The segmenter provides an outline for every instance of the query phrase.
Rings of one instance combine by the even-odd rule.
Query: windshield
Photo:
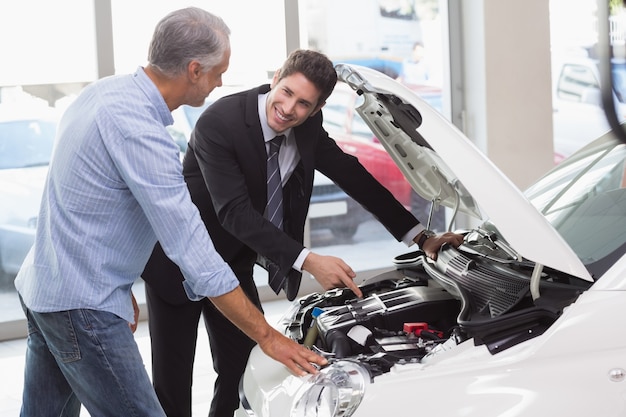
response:
[[[571,247],[596,280],[626,251],[626,145],[620,143],[608,134],[584,148],[572,158],[549,173],[525,192],[527,196],[549,221]]]
[[[0,122],[0,169],[9,169],[22,168],[36,166],[48,165],[51,158],[54,141],[56,127],[54,123],[50,121],[38,120],[19,120],[19,121]]]

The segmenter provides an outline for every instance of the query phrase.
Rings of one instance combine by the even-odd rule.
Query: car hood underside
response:
[[[403,173],[415,191],[436,206],[444,206],[453,210],[453,219],[459,212],[483,220],[487,219],[496,226],[503,237],[519,256],[533,261],[538,265],[551,267],[593,283],[592,277],[578,257],[543,215],[537,210],[517,187],[466,137],[451,123],[414,93],[394,80],[372,69],[338,63],[336,67],[340,82],[345,82],[364,99],[356,109]]]

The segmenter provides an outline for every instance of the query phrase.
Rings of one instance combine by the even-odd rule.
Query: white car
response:
[[[15,114],[8,106],[1,107],[0,128],[0,289],[12,288],[12,282],[33,242],[35,233],[40,202],[52,152],[56,128],[56,114],[51,110],[42,112],[34,111]]]
[[[242,404],[236,416],[277,417],[343,416],[366,417],[422,415],[477,417],[526,416],[611,417],[626,416],[626,294],[626,146],[608,133],[557,166],[523,194],[458,130],[430,106],[394,80],[364,67],[337,65],[338,77],[365,97],[358,110],[417,192],[457,213],[475,216],[477,227],[464,231],[464,242],[458,249],[444,244],[434,262],[419,251],[398,255],[388,271],[360,285],[365,297],[358,299],[347,288],[315,293],[297,300],[277,325],[286,335],[326,356],[330,362],[316,375],[294,377],[279,363],[265,356],[258,347],[253,350],[239,388]]]

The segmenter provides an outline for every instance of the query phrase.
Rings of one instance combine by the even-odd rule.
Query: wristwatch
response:
[[[428,238],[435,236],[435,233],[432,231],[426,229],[424,230],[423,230],[419,238],[417,243],[421,250],[423,247],[423,245]]]

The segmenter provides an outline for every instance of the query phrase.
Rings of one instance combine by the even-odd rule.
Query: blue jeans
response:
[[[165,417],[145,368],[138,348],[127,322],[112,313],[83,309],[49,313],[39,313],[31,311],[21,303],[28,321],[28,333],[22,409],[20,415],[24,417],[79,417],[81,402],[92,417],[149,416]]]

